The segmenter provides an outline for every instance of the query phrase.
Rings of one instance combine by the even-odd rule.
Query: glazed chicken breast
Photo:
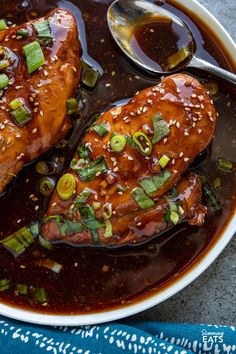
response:
[[[59,179],[56,189],[51,199],[50,205],[42,226],[42,233],[47,240],[61,240],[77,244],[92,244],[97,243],[111,245],[137,243],[153,236],[170,226],[187,219],[192,224],[200,225],[204,221],[205,207],[200,206],[201,196],[201,185],[198,177],[194,174],[186,174],[179,183],[181,177],[191,162],[210,143],[215,129],[216,113],[211,99],[203,86],[193,77],[182,74],[176,74],[165,78],[157,85],[138,93],[126,104],[109,110],[101,114],[98,119],[86,133],[71,162],[69,170]]]
[[[25,164],[51,148],[54,144],[64,137],[71,125],[68,117],[66,104],[68,99],[74,96],[80,77],[80,49],[76,21],[70,13],[62,9],[55,9],[46,16],[16,27],[13,27],[0,31],[0,152],[0,194],[9,182],[22,168]]]

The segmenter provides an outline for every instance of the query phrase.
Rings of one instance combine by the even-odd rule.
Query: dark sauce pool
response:
[[[219,81],[219,93],[213,98],[220,116],[218,120],[216,135],[210,149],[192,167],[206,176],[211,184],[216,177],[221,177],[222,187],[215,192],[223,204],[222,214],[216,216],[210,207],[205,224],[200,228],[191,227],[185,224],[180,225],[144,245],[132,248],[112,249],[73,248],[62,244],[50,252],[37,244],[28,252],[16,259],[5,249],[0,248],[0,279],[6,278],[11,280],[11,290],[0,294],[1,302],[28,309],[33,307],[35,311],[66,314],[82,313],[112,308],[139,300],[162,289],[168,283],[173,281],[197,261],[211,246],[223,231],[235,208],[235,198],[234,193],[236,185],[233,173],[225,173],[218,170],[216,163],[218,156],[233,161],[235,157],[235,132],[236,102],[235,91]],[[135,92],[157,83],[159,79],[148,76],[128,62],[112,40],[106,24],[106,11],[111,0],[90,0],[58,1],[54,0],[26,1],[1,1],[0,18],[6,18],[17,24],[39,16],[56,7],[63,7],[71,11],[76,17],[78,21],[84,57],[87,57],[86,51],[102,68],[104,73],[95,92],[86,94],[83,113],[79,120],[74,123],[74,128],[69,137],[69,147],[61,151],[55,149],[45,156],[45,160],[57,155],[63,155],[69,160],[85,127],[95,118],[91,113],[99,112],[112,103],[133,96]],[[31,163],[20,174],[9,187],[7,193],[1,197],[0,212],[0,231],[2,237],[42,216],[46,209],[48,201],[42,198],[35,187],[40,177],[35,171],[35,163]],[[211,32],[201,27],[201,22],[172,6],[170,2],[162,2],[163,7],[173,12],[187,23],[193,34],[196,42],[196,55],[225,68],[233,69],[230,65],[230,60]],[[13,296],[16,283],[26,283],[33,286],[46,288],[49,300],[46,306],[34,305],[23,297]],[[60,274],[56,274],[49,270],[35,266],[35,257],[44,255],[64,265]],[[106,87],[107,82],[112,86]],[[86,49],[85,32],[87,43]]]

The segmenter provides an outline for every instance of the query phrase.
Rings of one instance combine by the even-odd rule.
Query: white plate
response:
[[[68,326],[77,325],[85,325],[99,323],[116,320],[122,318],[138,313],[158,304],[172,296],[189,284],[208,268],[210,265],[218,256],[226,246],[233,236],[236,230],[236,213],[228,225],[224,232],[211,248],[210,250],[199,262],[173,283],[165,287],[165,289],[149,297],[130,305],[120,308],[112,310],[107,310],[103,312],[80,315],[54,315],[37,313],[27,310],[23,310],[12,307],[8,305],[0,304],[0,314],[16,319],[38,324],[53,325],[64,325]],[[221,43],[223,43],[228,52],[235,59],[236,45],[220,23],[216,20],[214,16],[195,0],[174,0],[179,4],[191,12],[196,13],[203,23],[206,23],[206,27],[210,27]]]

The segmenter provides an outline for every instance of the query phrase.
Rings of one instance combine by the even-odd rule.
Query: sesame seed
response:
[[[22,88],[23,86],[18,85],[14,87],[16,88],[14,89],[18,90]]]
[[[160,100],[164,100],[165,98],[166,97],[161,97]]]
[[[164,144],[166,144],[168,139],[166,138],[164,138],[163,141]]]
[[[174,98],[170,98],[170,102],[174,102]]]
[[[43,116],[44,115],[42,109],[40,112],[40,116]]]
[[[184,153],[182,152],[180,152],[179,155],[180,158],[183,157]]]
[[[23,219],[18,219],[16,222],[19,224],[22,220]]]
[[[198,134],[201,134],[202,133],[202,129],[198,129]]]
[[[160,93],[163,94],[165,94],[165,90],[162,88],[161,90],[160,88]]]
[[[207,113],[210,118],[212,116],[212,112],[210,111],[207,112]]]
[[[203,95],[199,95],[198,98],[198,99],[201,103],[204,99],[204,96]]]
[[[147,103],[152,105],[153,104],[153,100],[149,99],[148,98]]]
[[[141,221],[140,223],[139,221],[136,225],[137,227],[138,225],[138,227],[142,225]]]
[[[196,124],[197,123],[193,122],[192,127],[195,128]]]
[[[178,93],[180,93],[180,90],[177,86],[176,91]]]
[[[198,104],[197,103],[194,107],[198,109],[199,107],[200,109],[200,105]]]
[[[187,111],[190,111],[190,108],[189,107],[185,107],[186,112]]]
[[[146,113],[148,109],[145,105],[143,108],[143,113]]]
[[[214,121],[213,117],[210,117],[210,121],[214,122],[212,121]]]
[[[184,160],[185,162],[189,161],[189,158],[185,157]]]
[[[197,96],[194,92],[191,96],[193,97],[191,98],[197,98]]]
[[[44,76],[48,77],[46,76],[48,76],[48,71],[46,70],[43,71]]]
[[[105,86],[106,87],[110,87],[112,85],[110,83],[106,83]]]
[[[132,156],[128,156],[128,160],[132,161],[133,160],[134,160]]]
[[[116,167],[113,169],[113,172],[117,172],[119,169],[120,168]]]
[[[102,173],[99,171],[94,175],[97,177]]]
[[[95,143],[96,142],[98,142],[100,141],[96,138],[94,138]]]
[[[122,195],[123,195],[123,192],[122,191],[118,191],[117,194]]]
[[[176,125],[177,128],[180,128],[180,123],[177,121],[175,125]]]
[[[37,128],[33,128],[35,129],[32,129],[32,132],[33,134],[37,132]]]
[[[39,209],[39,205],[36,205],[35,207],[35,211],[37,211]]]
[[[189,136],[189,133],[186,131],[184,131],[184,136]]]
[[[176,161],[175,160],[174,158],[171,162],[173,166],[174,165]]]
[[[38,107],[37,107],[33,110],[35,114],[36,113],[38,112]]]
[[[2,152],[6,151],[6,147],[4,145],[1,150],[2,150]]]
[[[116,161],[116,158],[115,157],[111,157],[111,161]]]

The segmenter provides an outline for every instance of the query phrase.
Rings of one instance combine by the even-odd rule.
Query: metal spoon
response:
[[[159,70],[155,64],[152,65],[151,61],[146,61],[135,53],[130,44],[130,40],[134,26],[138,23],[140,23],[143,18],[162,17],[168,18],[180,26],[184,28],[194,43],[194,40],[192,34],[186,24],[170,12],[146,0],[115,0],[110,6],[107,13],[107,20],[110,31],[114,39],[123,52],[136,64],[146,71],[158,74],[169,74],[174,71],[163,72]],[[228,71],[209,63],[208,62],[197,57],[193,53],[185,67],[203,70],[227,81],[235,85],[236,83],[236,75]]]

